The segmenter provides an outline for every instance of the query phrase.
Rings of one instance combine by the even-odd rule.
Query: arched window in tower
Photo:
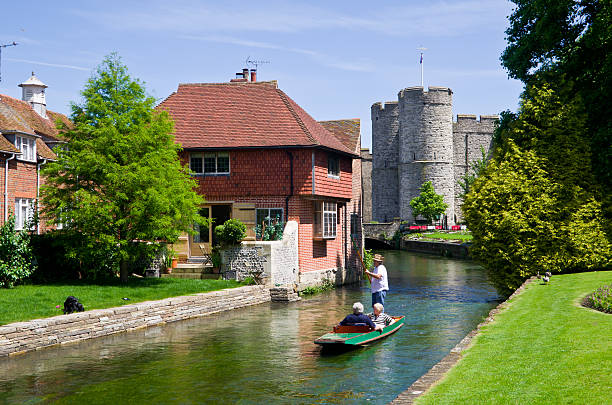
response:
[[[434,152],[434,160],[436,160],[436,152]]]
[[[413,152],[413,160],[416,160],[416,154],[417,153]]]

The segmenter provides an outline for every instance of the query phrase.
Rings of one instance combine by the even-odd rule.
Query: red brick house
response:
[[[361,187],[359,157],[359,120],[317,122],[278,87],[276,81],[258,82],[246,78],[224,83],[203,83],[183,84],[157,107],[170,113],[175,123],[175,140],[182,145],[181,159],[190,169],[199,184],[199,192],[207,199],[201,213],[214,219],[215,226],[230,218],[238,218],[248,225],[248,240],[255,240],[254,226],[265,221],[266,217],[279,217],[283,222],[295,220],[298,224],[299,283],[305,286],[333,276],[340,283],[359,276],[358,260],[352,238],[361,249]],[[196,236],[183,236],[179,249],[183,259],[200,256],[214,242],[212,229],[202,228]]]
[[[16,215],[16,229],[23,229],[25,223],[33,214],[35,202],[38,198],[40,186],[44,181],[40,174],[41,167],[50,160],[57,159],[51,148],[61,142],[55,123],[57,119],[69,125],[69,120],[65,115],[46,110],[45,85],[33,73],[31,78],[19,85],[22,89],[22,101],[0,93],[0,188],[2,195],[0,202],[0,224],[4,224],[11,213]],[[42,220],[38,227],[37,232],[41,232],[47,228]]]

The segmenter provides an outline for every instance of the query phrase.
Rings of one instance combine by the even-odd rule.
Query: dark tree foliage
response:
[[[501,57],[502,63],[507,69],[510,76],[523,81],[528,85],[545,80],[550,83],[558,83],[566,80],[575,83],[574,89],[582,97],[588,117],[588,131],[583,135],[589,139],[593,153],[592,168],[598,181],[605,190],[612,186],[612,1],[605,0],[514,0],[516,7],[510,17],[510,26],[507,31],[508,46]],[[604,196],[604,204],[610,218],[610,196]]]

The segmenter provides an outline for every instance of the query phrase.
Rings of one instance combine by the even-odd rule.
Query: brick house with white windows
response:
[[[215,220],[213,227],[230,218],[238,218],[247,225],[247,240],[255,240],[254,225],[267,221],[266,217],[279,217],[283,222],[296,220],[298,227],[299,285],[308,285],[333,276],[338,283],[357,279],[361,271],[356,249],[362,248],[361,214],[360,135],[359,120],[348,120],[317,122],[279,88],[276,81],[256,82],[254,73],[245,69],[239,78],[226,83],[201,83],[179,84],[177,91],[168,96],[157,108],[168,112],[174,120],[176,142],[182,145],[181,159],[190,169],[199,184],[199,192],[207,199],[201,213]],[[181,261],[199,257],[214,242],[212,229],[202,227],[195,236],[182,236],[178,246]]]
[[[33,214],[35,202],[38,198],[40,187],[45,181],[40,175],[41,167],[49,161],[57,158],[51,148],[62,141],[55,124],[58,120],[70,126],[70,122],[66,116],[46,109],[45,85],[32,72],[32,77],[19,85],[22,89],[22,101],[0,93],[0,224],[4,224],[11,213],[16,215],[16,229],[23,229],[26,222]],[[48,228],[41,220],[36,231],[41,232]]]

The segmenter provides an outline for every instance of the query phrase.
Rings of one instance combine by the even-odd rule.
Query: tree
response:
[[[448,207],[448,204],[444,203],[442,195],[437,195],[430,180],[421,186],[420,191],[420,195],[414,198],[409,202],[412,209],[413,216],[416,218],[419,214],[431,222],[435,219],[439,218],[441,214],[443,214]]]
[[[71,255],[90,255],[93,251],[108,250],[110,260],[119,265],[122,282],[128,281],[128,259],[147,245],[141,242],[176,241],[180,233],[191,230],[194,222],[202,222],[198,214],[198,207],[204,201],[195,191],[196,183],[178,160],[179,146],[174,142],[172,121],[167,113],[154,110],[155,98],[146,95],[143,84],[129,76],[127,69],[116,54],[106,57],[93,76],[87,82],[82,93],[83,103],[71,105],[73,128],[64,128],[64,135],[68,141],[65,148],[57,149],[58,160],[47,165],[44,171],[47,183],[42,189],[45,217],[82,236],[82,241],[71,248]]]
[[[510,26],[506,31],[508,44],[501,58],[503,64],[511,76],[531,85],[546,82],[553,84],[567,82],[575,83],[574,92],[581,96],[588,116],[587,130],[581,135],[589,140],[593,155],[591,171],[604,190],[612,187],[612,126],[609,118],[612,114],[612,26],[612,2],[597,0],[512,0],[517,6],[509,18]],[[612,197],[610,193],[602,199],[608,220],[612,217]],[[568,94],[569,99],[573,98],[574,94]]]
[[[483,172],[486,167],[487,163],[487,154],[484,148],[482,146],[480,147],[481,153],[481,158],[475,160],[470,163],[468,172],[461,176],[461,179],[457,182],[461,189],[459,196],[462,200],[469,192],[471,187],[475,181],[478,176]]]
[[[587,116],[581,97],[572,91],[572,83],[565,82],[561,92],[552,90],[549,85],[528,86],[521,102],[521,108],[517,114],[505,114],[496,133],[496,147],[494,157],[481,175],[475,182],[462,207],[466,221],[473,235],[471,254],[491,272],[493,281],[502,294],[508,294],[519,286],[525,278],[540,272],[550,271],[556,273],[574,270],[591,270],[612,265],[612,245],[606,237],[605,220],[591,168],[591,156],[589,142],[583,135],[586,130]]]

